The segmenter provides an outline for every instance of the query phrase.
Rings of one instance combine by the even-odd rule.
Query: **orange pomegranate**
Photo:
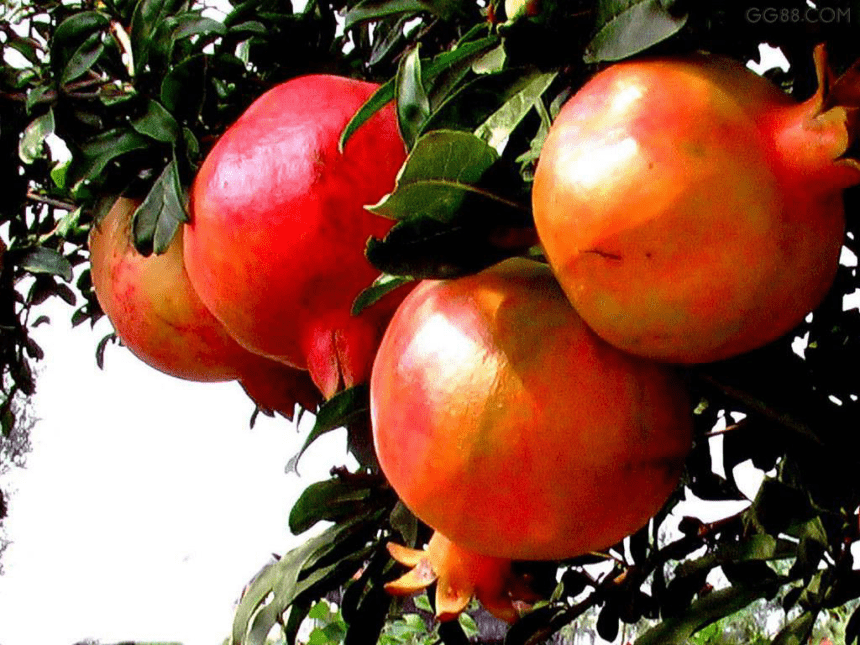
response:
[[[373,84],[336,76],[312,75],[290,80],[264,94],[225,133],[202,164],[191,194],[191,223],[185,228],[185,258],[188,274],[201,299],[239,343],[254,352],[309,371],[324,394],[368,380],[373,358],[386,323],[407,290],[389,294],[357,316],[349,313],[355,297],[379,275],[362,253],[369,236],[382,237],[394,223],[363,209],[393,189],[395,176],[406,156],[392,105],[377,113],[350,138],[342,152],[337,148],[340,134],[353,115],[378,87]]]
[[[515,258],[473,276],[450,281],[426,281],[419,284],[398,309],[382,341],[371,378],[371,411],[375,446],[382,470],[405,504],[446,540],[431,544],[422,566],[440,578],[440,598],[439,607],[458,606],[470,580],[479,599],[499,615],[511,617],[512,599],[499,593],[510,581],[509,559],[542,560],[566,558],[612,545],[647,522],[675,488],[691,441],[691,414],[685,390],[668,367],[624,354],[595,336],[574,311],[546,264]],[[412,589],[416,573],[411,573],[401,588]],[[449,542],[454,544],[458,564],[451,564]]]
[[[598,335],[619,348],[642,356],[683,363],[710,362],[758,348],[789,331],[820,303],[834,280],[843,237],[844,222],[843,189],[860,182],[860,163],[843,155],[854,138],[857,102],[855,82],[832,83],[821,48],[816,51],[819,91],[802,105],[737,62],[714,55],[645,59],[616,64],[597,74],[562,108],[543,146],[533,185],[533,210],[538,233],[551,266],[574,307]]]
[[[89,241],[93,285],[99,302],[124,344],[141,360],[163,372],[186,380],[205,381],[238,380],[249,395],[262,409],[292,418],[296,402],[312,410],[320,400],[320,396],[307,373],[252,354],[237,344],[200,301],[188,280],[183,263],[181,229],[165,254],[146,257],[137,253],[131,242],[131,217],[138,204],[135,200],[119,198],[108,213],[91,231]]]

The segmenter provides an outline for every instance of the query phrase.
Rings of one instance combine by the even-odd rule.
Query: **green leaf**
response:
[[[393,530],[398,531],[407,546],[415,546],[418,535],[418,519],[406,506],[403,502],[398,500],[389,517],[389,522]]]
[[[395,79],[395,100],[399,129],[402,137],[408,149],[413,147],[419,131],[430,113],[430,104],[422,81],[421,64],[417,46],[407,54],[401,61]]]
[[[161,254],[167,251],[180,225],[189,220],[183,205],[184,200],[176,162],[173,158],[166,166],[146,197],[133,216],[132,225],[135,246],[141,254],[148,255],[152,253]]]
[[[770,590],[770,585],[758,587],[730,587],[714,591],[694,602],[688,610],[677,616],[666,618],[659,624],[647,630],[636,640],[635,645],[687,645],[689,638],[697,631],[716,621],[745,607],[755,600],[767,596]]]
[[[334,477],[334,478],[309,485],[300,496],[292,508],[289,517],[289,528],[294,535],[301,534],[321,521],[338,521],[346,517],[354,516],[363,512],[367,507],[366,503],[373,491],[365,479],[358,480],[347,477]]]
[[[23,163],[27,164],[31,164],[37,159],[45,156],[45,142],[48,136],[54,133],[55,129],[55,124],[53,110],[49,108],[48,112],[35,119],[27,126],[19,143],[18,152],[19,156]]]
[[[92,35],[78,47],[69,59],[62,72],[60,79],[60,85],[66,85],[79,78],[92,68],[101,56],[104,51],[105,47],[102,41],[102,34],[98,33]]]
[[[525,117],[540,100],[542,95],[549,87],[558,74],[548,73],[546,74],[539,74],[521,90],[508,100],[494,113],[475,130],[475,135],[485,141],[501,155],[508,138]]]
[[[284,555],[278,562],[268,566],[250,584],[235,613],[231,641],[236,645],[264,645],[269,632],[294,601],[304,606],[308,594],[333,589],[350,578],[375,548],[365,546],[368,538],[376,529],[381,516],[378,512],[332,526],[320,535]]]
[[[499,158],[497,152],[485,142],[471,134],[457,131],[441,130],[425,134],[416,143],[399,174],[394,191],[373,206],[367,207],[371,212],[394,219],[406,219],[426,217],[442,222],[450,221],[457,212],[467,194],[476,194],[488,200],[501,200],[494,195],[480,189],[475,185],[483,175]]]
[[[73,160],[70,172],[75,179],[75,183],[86,180],[90,180],[102,174],[110,162],[122,155],[132,151],[149,147],[152,141],[129,128],[115,128],[98,135],[81,146],[82,155],[78,156]]]
[[[482,75],[467,83],[460,86],[442,101],[426,121],[423,127],[424,132],[440,129],[475,130],[494,115],[506,102],[515,97],[543,74],[534,68],[514,67],[496,73]]]
[[[192,11],[177,16],[173,34],[174,39],[181,39],[193,36],[209,37],[216,36],[222,36],[227,33],[227,29],[224,24],[216,20],[203,16],[198,11]]]
[[[446,87],[445,78],[450,75],[456,80],[460,79],[459,69],[468,66],[472,60],[498,44],[499,40],[497,36],[492,36],[475,41],[467,42],[448,52],[444,52],[422,67],[423,76],[425,83],[434,86],[434,95],[439,88],[444,95]],[[375,92],[356,113],[344,129],[339,142],[339,147],[342,152],[347,141],[354,132],[375,113],[395,97],[395,85],[394,78],[378,88]],[[436,89],[437,82],[441,82],[444,86]]]
[[[54,249],[40,246],[24,251],[16,263],[23,269],[34,274],[47,274],[61,277],[69,283],[73,278],[72,265],[64,256]]]
[[[155,33],[168,17],[183,4],[181,0],[138,0],[131,19],[130,40],[132,44],[135,70],[136,75],[143,73],[149,60],[150,51],[155,41]]]
[[[344,29],[348,30],[361,22],[380,19],[399,14],[412,14],[426,11],[447,20],[461,11],[459,0],[364,0],[357,4],[346,14],[345,19]]]
[[[40,85],[29,89],[27,93],[26,106],[27,114],[31,113],[36,106],[42,103],[49,103],[52,99],[55,90],[53,87],[46,85]]]
[[[78,13],[74,13],[62,21],[57,27],[51,40],[51,57],[52,63],[58,71],[64,70],[68,65],[71,58],[83,43],[95,37],[110,25],[110,19],[105,15],[96,11],[84,11]]]
[[[598,31],[587,47],[584,57],[585,62],[617,61],[639,53],[672,36],[682,29],[687,21],[687,15],[676,15],[670,12],[663,0],[601,0],[599,7],[601,18]]]
[[[409,219],[398,222],[381,241],[374,239],[369,240],[366,251],[366,257],[377,269],[392,275],[402,275],[417,279],[447,279],[475,273],[504,259],[519,254],[516,249],[500,248],[494,243],[492,226],[478,218],[456,223],[443,223],[427,217]]]
[[[805,645],[809,642],[818,612],[810,610],[803,612],[782,629],[773,640],[771,645]]]
[[[40,65],[39,52],[40,50],[38,41],[31,38],[21,36],[10,30],[6,32],[7,40],[6,45],[19,53],[27,59],[27,61],[36,66]]]
[[[374,304],[386,295],[403,285],[413,281],[410,276],[396,276],[383,273],[368,287],[363,290],[356,298],[353,303],[351,311],[351,315],[357,315],[370,306]]]
[[[171,114],[158,101],[148,100],[146,112],[140,116],[130,121],[130,125],[138,133],[164,143],[172,143],[178,138],[180,131],[179,125]]]
[[[322,404],[316,414],[316,421],[300,451],[290,459],[286,467],[286,472],[297,472],[298,463],[304,453],[314,441],[324,434],[346,425],[352,421],[369,413],[369,393],[366,385],[358,385],[335,394],[332,398]]]

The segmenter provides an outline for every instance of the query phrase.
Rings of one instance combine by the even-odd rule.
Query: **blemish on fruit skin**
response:
[[[618,261],[623,261],[623,257],[620,255],[611,253],[597,249],[588,249],[580,251],[583,253],[594,254],[603,258]]]

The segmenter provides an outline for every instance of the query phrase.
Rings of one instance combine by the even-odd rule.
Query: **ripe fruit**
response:
[[[392,189],[396,174],[406,156],[392,105],[377,113],[349,139],[342,154],[338,149],[338,138],[351,117],[376,89],[375,85],[346,78],[318,75],[295,78],[262,95],[218,141],[201,167],[191,193],[192,222],[186,227],[185,255],[188,274],[201,299],[240,344],[254,352],[308,370],[327,398],[340,388],[366,381],[383,328],[407,290],[389,294],[356,317],[349,314],[354,298],[379,275],[362,254],[369,236],[382,237],[394,223],[364,210]]]
[[[611,545],[642,526],[661,506],[676,485],[691,439],[691,420],[687,396],[669,368],[622,353],[596,337],[575,313],[546,265],[515,258],[474,276],[450,281],[423,281],[399,307],[380,346],[371,380],[371,409],[375,446],[382,470],[402,500],[417,516],[466,553],[502,559],[492,567],[483,559],[475,572],[457,572],[458,577],[486,582],[492,572],[508,580],[510,572],[502,565],[509,559],[539,560],[565,558]],[[453,567],[433,544],[426,565],[442,576],[459,567],[473,567],[474,559]],[[499,597],[494,591],[490,609],[498,610]],[[458,605],[456,601],[440,598],[440,606]],[[449,587],[440,580],[440,594]]]
[[[165,254],[146,257],[138,254],[131,242],[131,217],[138,203],[121,197],[90,233],[91,269],[93,284],[99,303],[125,345],[141,360],[167,374],[188,380],[203,381],[222,381],[238,379],[249,395],[265,411],[276,411],[291,419],[296,401],[306,408],[314,409],[321,397],[306,373],[252,354],[238,345],[199,300],[187,277],[183,263],[181,229]]]
[[[843,83],[840,96],[829,77],[821,48],[815,53],[820,85],[817,94],[801,105],[738,63],[717,56],[695,55],[678,59],[648,59],[617,64],[596,75],[563,107],[550,131],[539,160],[533,188],[533,206],[537,230],[555,274],[580,315],[603,339],[629,352],[661,360],[691,363],[719,360],[759,347],[787,332],[822,300],[835,276],[844,230],[843,189],[860,181],[860,163],[843,156],[854,137],[857,99]]]

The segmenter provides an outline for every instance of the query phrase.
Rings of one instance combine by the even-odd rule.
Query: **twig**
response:
[[[40,195],[32,191],[28,191],[27,198],[33,201],[55,207],[70,211],[74,210],[76,208],[75,204],[58,200],[48,197]]]

